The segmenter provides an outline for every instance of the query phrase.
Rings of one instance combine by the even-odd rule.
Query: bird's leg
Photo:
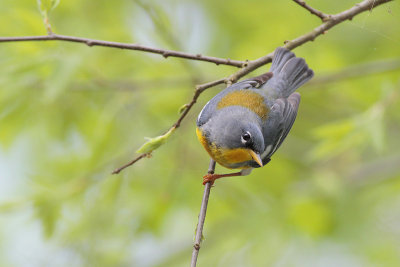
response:
[[[216,179],[222,178],[225,177],[241,176],[244,174],[241,172],[235,172],[237,173],[221,174],[212,174],[210,173],[204,176],[203,177],[203,185],[204,185],[208,182],[210,182],[212,186],[213,185]]]

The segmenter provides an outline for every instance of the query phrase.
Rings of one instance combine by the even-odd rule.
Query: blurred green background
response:
[[[111,171],[135,157],[135,151],[144,141],[144,137],[161,135],[177,120],[179,107],[191,100],[195,83],[203,83],[230,75],[237,68],[117,49],[95,47],[63,42],[0,43],[0,266],[188,266],[203,191],[202,178],[208,168],[209,158],[195,137],[195,120],[203,105],[224,86],[219,86],[206,91],[167,144],[158,149],[151,159],[144,159],[118,175],[110,175]],[[314,41],[295,49],[297,55],[305,58],[316,74],[312,82],[300,89],[302,101],[296,123],[284,144],[265,168],[256,170],[248,177],[221,179],[212,190],[204,232],[205,238],[197,266],[400,266],[400,28],[400,3],[393,1],[338,25]],[[127,42],[239,60],[255,59],[271,52],[285,40],[296,38],[320,24],[320,20],[291,1],[196,1],[192,0],[142,1],[93,1],[63,0],[49,16],[55,33],[112,41]],[[0,0],[0,36],[46,35],[35,0]],[[352,7],[357,1],[325,1],[309,0],[310,5],[327,13],[336,13]],[[269,70],[266,65],[249,75],[254,76]],[[217,167],[217,172],[227,172],[221,167]]]

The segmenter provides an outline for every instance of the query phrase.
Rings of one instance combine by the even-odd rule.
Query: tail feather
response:
[[[304,84],[314,76],[314,74],[313,70],[309,69],[306,69],[302,74],[296,81],[292,86],[296,89],[295,90]]]
[[[312,70],[308,68],[308,66],[303,58],[296,57],[294,53],[282,47],[278,47],[275,51],[270,71],[273,73],[273,76],[265,85],[268,94],[276,98],[286,98],[302,85],[312,78],[314,74]]]
[[[305,70],[306,69],[302,67],[305,65],[305,60],[302,58],[292,58],[288,61],[287,61],[281,71],[282,75],[289,81],[290,80],[296,80]]]
[[[274,56],[270,70],[270,72],[277,73],[279,73],[282,69],[287,61],[290,59],[295,57],[295,54],[292,52],[284,48],[280,47],[279,47],[275,50],[274,55]]]

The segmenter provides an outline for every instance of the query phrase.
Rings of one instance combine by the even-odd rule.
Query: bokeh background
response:
[[[0,43],[0,266],[188,266],[203,191],[202,178],[208,167],[209,158],[195,137],[195,120],[203,105],[224,86],[207,90],[166,145],[155,151],[151,159],[144,159],[118,175],[110,175],[111,171],[135,157],[135,150],[145,141],[143,137],[160,135],[177,120],[179,107],[191,100],[195,83],[203,83],[232,74],[237,68],[117,49],[95,47],[63,42]],[[288,138],[266,167],[256,170],[249,176],[218,181],[212,190],[198,266],[363,266],[400,266],[400,6],[397,0],[338,25],[314,41],[295,49],[297,55],[305,58],[316,74],[312,82],[300,89],[302,100],[297,120]],[[133,42],[151,46],[240,60],[255,59],[272,51],[284,41],[300,36],[320,24],[320,20],[291,1],[211,1],[177,0],[155,1],[94,1],[63,0],[49,16],[54,31],[60,34],[122,42]],[[0,0],[0,36],[46,35],[35,0]],[[310,5],[327,13],[336,13],[352,7],[357,1],[327,1],[309,0]],[[249,75],[254,76],[269,70],[267,65]],[[218,173],[228,171],[217,166]]]

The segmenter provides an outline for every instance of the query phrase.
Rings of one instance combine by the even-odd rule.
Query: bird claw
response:
[[[237,173],[221,174],[210,174],[210,173],[203,176],[203,185],[204,185],[209,182],[210,182],[211,185],[213,185],[216,179],[222,178],[224,177],[241,176],[244,174],[241,172],[235,172]]]
[[[213,174],[207,174],[203,176],[203,185],[204,185],[209,182],[210,182],[211,185],[213,185],[217,176]]]

